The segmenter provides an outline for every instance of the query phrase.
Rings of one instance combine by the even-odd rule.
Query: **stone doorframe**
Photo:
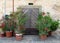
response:
[[[19,6],[22,8],[39,8],[40,10],[38,11],[42,11],[42,6],[30,5],[26,5],[24,6]]]
[[[38,34],[38,30],[37,30],[34,28],[26,28],[25,33],[25,34],[30,35],[34,35]],[[35,6],[29,5],[27,6],[19,6],[22,8],[38,8],[40,13],[41,10],[42,12],[42,6]]]

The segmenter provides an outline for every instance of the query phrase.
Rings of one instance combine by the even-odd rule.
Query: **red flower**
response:
[[[43,17],[45,14],[45,12],[42,12]]]

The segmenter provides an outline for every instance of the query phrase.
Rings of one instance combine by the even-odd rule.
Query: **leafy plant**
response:
[[[24,33],[24,30],[21,30],[15,29],[15,33],[17,34],[21,34]]]
[[[9,16],[10,18],[10,15],[6,15],[5,18],[5,22],[4,20],[5,25],[3,29],[5,31],[13,31],[14,27],[14,22],[12,21],[12,17],[10,20]]]
[[[51,27],[50,26],[51,30],[52,31],[58,30],[57,29],[59,25],[59,20],[55,21],[53,21]]]
[[[39,31],[39,35],[46,34],[47,35],[49,31],[54,31],[58,28],[59,24],[59,21],[56,21],[51,18],[49,14],[51,13],[47,12],[48,15],[44,16],[43,17],[42,13],[43,12],[39,13],[37,20],[37,25],[36,26]]]
[[[37,25],[36,26],[39,31],[39,35],[46,34],[47,35],[48,34],[46,30],[44,29],[46,28],[45,19],[42,15],[42,13],[43,12],[39,13],[37,20]]]
[[[48,12],[48,15],[44,16],[43,17],[42,13],[43,12],[39,13],[37,20],[37,28],[39,31],[39,33],[40,35],[45,34],[47,35],[50,30],[51,32],[51,28],[50,28],[52,23],[52,19],[49,14]]]
[[[25,30],[23,28],[23,27],[27,19],[27,15],[23,13],[22,8],[18,7],[20,8],[17,8],[17,11],[13,13],[15,15],[13,15],[15,19],[17,26],[16,24],[17,28],[17,32],[18,30],[21,31]],[[21,30],[21,28],[22,28],[22,29]],[[22,33],[23,32],[21,32],[21,33]]]
[[[52,17],[51,19],[50,15],[46,15],[48,16],[44,16],[45,22],[44,20],[45,24],[44,22],[45,26],[46,29],[47,27],[49,32],[51,29],[52,28],[50,28],[52,24],[53,19],[52,21]]]
[[[54,31],[57,30],[58,27],[60,23],[59,24],[59,20],[54,20],[50,17],[51,18],[49,24],[50,22],[50,31]],[[48,15],[51,13],[47,12]],[[49,16],[47,17],[49,18]],[[49,20],[50,19],[48,19],[48,20]]]

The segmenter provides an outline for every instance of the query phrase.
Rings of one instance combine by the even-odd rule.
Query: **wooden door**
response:
[[[25,13],[27,17],[28,18],[25,24],[25,29],[26,27],[25,34],[28,34],[30,35],[33,34],[31,35],[35,34],[35,35],[38,33],[38,29],[37,31],[35,24],[36,26],[36,21],[38,16],[39,10],[39,8],[23,8],[24,15]]]

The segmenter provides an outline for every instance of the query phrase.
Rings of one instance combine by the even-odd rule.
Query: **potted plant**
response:
[[[16,34],[16,40],[22,40],[23,38],[23,31],[18,29],[15,29],[15,34],[16,32],[15,36]]]
[[[39,32],[40,38],[43,40],[47,39],[47,34],[48,34],[45,30],[45,33],[42,29],[42,32]]]
[[[2,19],[0,22],[0,37],[4,37],[4,33],[3,29],[5,25]]]
[[[57,30],[58,27],[60,23],[59,24],[59,20],[53,20],[52,23],[51,27],[50,27],[52,32]]]
[[[23,36],[23,32],[20,31],[25,30],[24,25],[27,19],[27,18],[26,14],[23,13],[22,8],[18,7],[20,8],[17,8],[17,11],[13,13],[13,17],[15,18],[16,26],[17,31],[18,30],[16,34],[16,39],[18,34],[18,38],[20,35]],[[22,38],[21,36],[20,38]]]
[[[51,33],[51,28],[50,28],[52,24],[52,20],[53,21],[49,14],[48,15],[44,17],[46,26],[47,27],[46,30],[48,31],[48,35],[46,36],[51,36],[52,32]]]
[[[46,20],[47,22],[49,27],[48,36],[51,36],[53,31],[56,31],[59,25],[59,20],[54,20],[51,18],[49,14],[51,13],[47,12],[48,16],[45,16],[45,19],[48,19]]]
[[[0,27],[0,37],[4,37],[4,32],[2,27]]]
[[[48,11],[46,16],[44,16],[46,27],[47,25],[47,29],[46,29],[48,32],[48,36],[51,36],[53,31],[56,31],[59,25],[59,20],[54,20],[50,17],[49,13],[50,14]]]
[[[43,13],[41,12],[39,14],[37,19],[37,28],[39,31],[40,36],[42,36],[42,37],[45,36],[45,38],[42,38],[43,39],[47,38],[47,36],[51,30],[51,28],[50,28],[52,24],[52,19],[47,11],[48,15],[46,15],[44,16],[44,15],[42,15]],[[42,36],[43,35],[43,36]]]
[[[37,20],[37,24],[36,22],[37,25],[36,26],[39,31],[39,35],[42,40],[45,40],[47,38],[47,34],[48,34],[47,30],[44,29],[48,27],[46,26],[44,16],[43,18],[42,13],[43,12],[39,13]]]
[[[9,28],[9,24],[7,20],[5,24],[6,33],[6,37],[12,37],[12,30],[10,26]]]
[[[5,25],[4,29],[6,33],[6,37],[12,37],[12,30],[13,30],[12,26],[12,22],[10,21],[12,21],[9,17],[9,15],[7,15],[6,14],[5,19],[4,23],[5,21]]]
[[[13,14],[11,14],[9,15],[10,23],[10,27],[12,30],[12,36],[15,36],[15,32],[14,31],[16,30],[14,30],[16,27],[16,22]]]

